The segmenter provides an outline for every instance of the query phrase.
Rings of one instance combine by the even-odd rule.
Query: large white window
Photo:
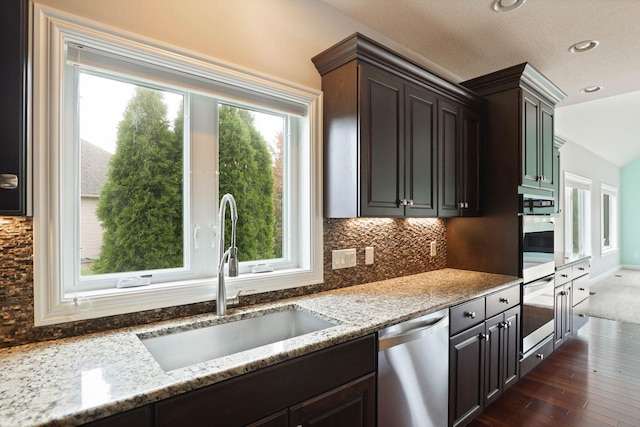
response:
[[[586,255],[591,255],[591,217],[590,213],[591,199],[591,180],[565,171],[565,252]]]
[[[36,324],[50,324],[214,299],[218,259],[217,201],[227,192],[233,194],[238,204],[237,246],[239,250],[240,276],[226,281],[230,292],[252,293],[322,282],[321,208],[319,203],[319,93],[270,80],[150,41],[122,34],[37,5],[34,21],[34,195]]]
[[[603,254],[616,251],[618,246],[617,227],[617,188],[606,184],[601,184],[601,253]]]

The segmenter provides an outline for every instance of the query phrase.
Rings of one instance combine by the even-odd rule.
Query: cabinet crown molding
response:
[[[483,96],[484,96],[524,86],[535,91],[548,102],[555,106],[558,103],[567,97],[567,94],[529,63],[525,62],[505,69],[484,75],[461,83],[464,86]]]
[[[367,62],[385,70],[423,85],[427,85],[431,89],[445,96],[467,103],[479,106],[484,105],[484,100],[462,85],[450,81],[412,60],[365,36],[356,32],[312,58],[313,63],[321,76],[322,76],[351,61],[356,60]]]

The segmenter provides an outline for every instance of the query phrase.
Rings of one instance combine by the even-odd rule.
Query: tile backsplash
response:
[[[438,219],[325,219],[323,225],[324,247],[324,283],[308,286],[241,297],[241,305],[248,305],[375,281],[446,268],[446,221]],[[73,336],[214,311],[215,304],[210,302],[186,305],[43,327],[34,327],[33,280],[33,222],[31,217],[0,217],[0,348],[33,342]],[[331,250],[356,248],[357,265],[352,268],[331,270]],[[374,265],[365,265],[365,249],[368,245],[374,248]],[[437,254],[430,257],[430,244],[436,240]]]

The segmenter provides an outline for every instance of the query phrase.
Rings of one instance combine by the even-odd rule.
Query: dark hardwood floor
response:
[[[640,325],[592,318],[586,326],[580,330],[579,335],[567,341],[548,358],[506,392],[469,425],[474,427],[555,426],[593,427],[612,426],[624,427],[640,425]]]

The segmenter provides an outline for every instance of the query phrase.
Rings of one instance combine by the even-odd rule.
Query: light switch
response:
[[[356,266],[357,262],[356,257],[356,249],[343,249],[341,250],[332,250],[332,269],[339,269],[352,267]]]
[[[366,247],[365,250],[365,264],[369,265],[374,264],[374,248],[372,247]]]

